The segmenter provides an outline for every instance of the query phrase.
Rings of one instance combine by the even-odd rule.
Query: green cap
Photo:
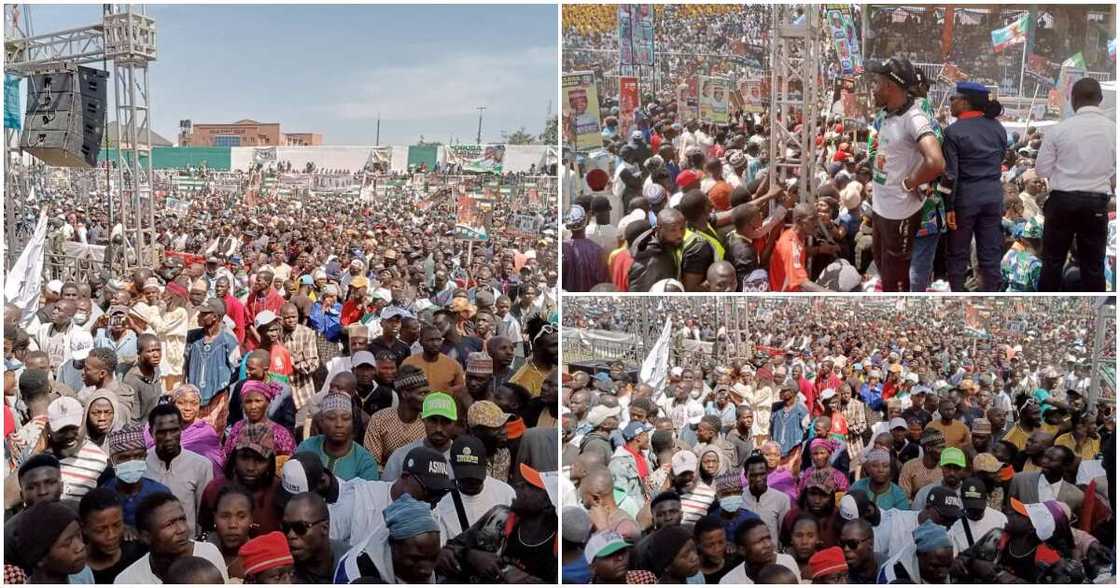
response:
[[[434,392],[428,394],[425,398],[422,407],[421,418],[426,419],[433,416],[441,416],[452,421],[457,421],[457,407],[454,399],[448,394],[441,392]]]
[[[940,462],[939,466],[951,465],[955,465],[963,468],[967,468],[964,452],[958,448],[950,447],[944,449],[941,453]]]

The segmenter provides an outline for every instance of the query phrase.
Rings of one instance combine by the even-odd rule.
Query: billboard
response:
[[[498,174],[502,173],[505,150],[505,145],[452,145],[446,147],[447,163],[460,165],[463,171],[473,173],[487,173]]]
[[[828,24],[831,44],[836,54],[840,67],[840,74],[845,76],[863,73],[863,62],[860,47],[860,41],[853,20],[847,7],[836,7],[830,6],[826,11],[826,19]]]

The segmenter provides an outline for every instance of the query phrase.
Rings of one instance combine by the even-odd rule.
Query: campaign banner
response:
[[[253,154],[253,162],[263,164],[277,162],[277,147],[268,147],[266,148],[255,148]]]
[[[723,124],[729,123],[729,83],[728,79],[706,76],[699,76],[701,90],[699,98],[700,121],[708,123]]]
[[[618,37],[620,65],[624,66],[643,65],[649,66],[654,64],[654,30],[652,5],[646,4],[620,4],[618,8]]]
[[[640,106],[639,101],[639,82],[637,77],[629,76],[619,77],[619,123],[620,135],[628,138],[630,130],[634,127],[635,113]]]
[[[1063,119],[1073,115],[1072,103],[1070,99],[1072,88],[1075,82],[1080,79],[1086,77],[1086,70],[1084,66],[1080,67],[1065,65],[1069,63],[1078,63],[1075,61],[1067,60],[1062,67],[1056,85],[1051,106],[1060,111]],[[1079,54],[1074,57],[1080,57],[1080,52]]]
[[[456,198],[456,219],[455,236],[466,240],[483,241],[488,240],[487,231],[489,213],[492,209],[492,200],[488,200],[481,194],[476,194],[460,191]]]
[[[945,63],[938,74],[937,78],[947,82],[954,83],[968,79],[968,77],[956,64],[950,63]]]
[[[863,73],[863,64],[859,40],[851,15],[846,8],[830,7],[826,12],[826,16],[829,26],[831,44],[836,54],[840,67],[840,74],[845,76]]]
[[[348,191],[354,184],[354,177],[350,174],[314,174],[312,177],[312,189],[317,192],[336,193]]]
[[[739,91],[744,105],[743,112],[758,113],[764,112],[765,99],[763,93],[763,84],[762,80],[754,79],[756,80],[741,80],[739,83]]]
[[[587,151],[603,147],[600,122],[599,101],[594,72],[583,71],[563,75],[562,85],[564,101],[563,102],[564,135],[567,143],[575,146],[577,151]]]
[[[1043,56],[1031,53],[1027,55],[1027,60],[1025,66],[1025,73],[1036,79],[1052,87],[1056,82],[1054,71],[1054,64]]]
[[[4,92],[4,128],[9,129],[21,129],[21,119],[20,115],[21,111],[20,92],[20,78],[5,73]]]
[[[505,152],[505,145],[453,145],[445,147],[447,155],[447,163],[460,165],[465,172],[476,173],[487,173],[500,175],[502,171]]]

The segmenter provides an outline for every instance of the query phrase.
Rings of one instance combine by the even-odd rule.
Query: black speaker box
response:
[[[20,147],[50,165],[62,167],[95,167],[100,149],[106,121],[107,72],[79,66],[76,72],[64,72],[35,75],[29,78],[27,107]]]

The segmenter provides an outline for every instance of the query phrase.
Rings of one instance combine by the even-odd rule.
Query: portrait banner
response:
[[[585,71],[563,75],[562,87],[563,91],[563,116],[565,141],[575,147],[577,151],[589,151],[603,146],[599,108],[599,100],[594,72]]]

